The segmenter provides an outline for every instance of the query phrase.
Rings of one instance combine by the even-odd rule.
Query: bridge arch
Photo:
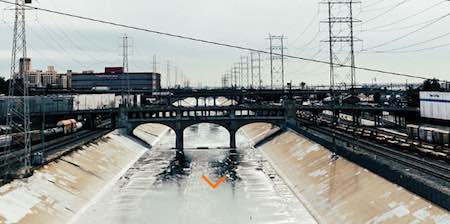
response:
[[[285,128],[285,123],[269,121],[258,121],[260,122],[256,122],[248,123],[239,127],[236,133],[240,133],[238,134],[244,133],[245,137],[249,139],[254,144],[261,140],[262,140],[267,136],[272,133],[273,130],[277,131]]]
[[[183,136],[184,147],[186,148],[207,147],[211,147],[215,148],[220,147],[228,147],[232,145],[226,145],[231,142],[231,138],[232,132],[230,132],[230,127],[224,123],[216,122],[204,121],[206,122],[196,122],[191,124],[187,124],[181,128],[184,128],[182,132]],[[191,140],[196,138],[200,138],[205,144],[202,145],[197,143],[196,145],[191,144]],[[201,131],[206,130],[203,128],[209,128],[208,140],[204,138]],[[193,128],[198,128],[196,131],[192,131]]]
[[[236,139],[236,135],[238,131],[242,130],[243,127],[254,124],[263,124],[275,126],[282,128],[284,127],[285,123],[281,121],[262,120],[236,121],[191,121],[180,123],[169,122],[153,121],[149,120],[144,122],[131,122],[129,127],[132,133],[136,128],[142,125],[149,124],[157,124],[165,126],[171,129],[175,133],[176,137],[175,144],[175,148],[180,150],[184,149],[184,133],[186,129],[195,125],[208,123],[217,125],[227,130],[229,135],[229,147],[233,149],[237,148]]]
[[[153,145],[154,141],[154,140],[158,139],[159,135],[163,133],[164,133],[164,131],[168,129],[173,132],[176,133],[176,127],[175,127],[171,125],[158,122],[144,122],[140,123],[135,123],[131,125],[128,132],[133,135],[148,143],[149,144]],[[173,140],[173,145],[176,146],[176,136]],[[147,130],[146,128],[147,124],[149,126]]]

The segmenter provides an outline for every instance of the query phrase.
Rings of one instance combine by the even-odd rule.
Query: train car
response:
[[[428,127],[420,127],[419,130],[419,139],[428,143],[433,143],[433,133],[435,130],[434,128]]]
[[[44,130],[44,134],[45,138],[49,138],[52,139],[65,134],[73,133],[79,130],[83,127],[83,124],[73,119],[69,119],[71,120],[66,120],[58,122],[57,127],[49,129]],[[4,148],[8,146],[12,143],[23,142],[24,140],[22,133],[14,133],[9,135],[0,135],[0,148]],[[43,136],[40,130],[32,130],[30,134],[31,141],[33,144],[41,141]]]
[[[449,146],[449,142],[450,130],[448,130],[434,129],[433,134],[432,132],[433,138],[433,142],[436,144],[443,146]]]
[[[407,126],[407,133],[409,138],[417,140],[419,135],[419,125],[410,124],[408,125]]]
[[[77,131],[77,121],[74,119],[70,119],[68,120],[64,120],[60,121],[57,123],[57,127],[62,127],[63,129],[64,134],[67,134],[72,133]]]

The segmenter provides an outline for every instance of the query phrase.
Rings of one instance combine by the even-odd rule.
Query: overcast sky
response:
[[[146,0],[80,0],[74,1],[34,0],[32,5],[151,29],[266,50],[268,46],[267,38],[269,34],[286,36],[287,54],[324,60],[328,60],[328,45],[320,41],[327,39],[327,25],[319,22],[327,17],[325,6],[314,0],[166,0],[162,1]],[[241,56],[247,56],[249,52],[170,38],[153,34],[119,28],[36,11],[27,11],[27,29],[28,55],[32,57],[34,69],[45,70],[47,65],[54,65],[60,73],[69,69],[74,71],[91,70],[102,71],[105,66],[121,66],[121,38],[126,32],[132,39],[132,52],[130,58],[130,71],[151,71],[153,54],[158,56],[158,71],[163,74],[163,84],[165,84],[166,63],[168,59],[195,84],[200,83],[219,86],[221,75],[229,70],[233,64],[239,61]],[[355,26],[355,35],[364,41],[356,44],[356,65],[385,70],[450,80],[450,17],[443,17],[450,13],[450,1],[434,0],[362,0],[362,4],[354,9],[355,17],[363,21]],[[304,81],[309,84],[329,84],[329,71],[327,66],[290,59],[286,63],[286,79],[298,83]],[[11,10],[2,10],[0,26],[0,75],[5,76],[9,73],[13,17]],[[414,82],[419,80],[409,79],[361,71],[357,71],[357,81],[368,83],[373,82]],[[268,85],[269,71],[268,56],[263,55],[263,80]],[[337,79],[338,82],[349,82],[344,70]],[[10,9],[10,6],[0,3],[1,9]],[[423,49],[441,45],[445,46],[428,50]]]

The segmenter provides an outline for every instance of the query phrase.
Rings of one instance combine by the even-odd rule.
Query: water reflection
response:
[[[240,179],[239,175],[238,175],[237,171],[240,161],[240,159],[239,154],[237,150],[230,150],[227,155],[225,159],[221,161],[214,161],[210,162],[210,166],[214,169],[216,169],[215,173],[217,177],[221,177],[226,176],[228,181],[232,182],[232,184],[233,184]]]
[[[175,156],[170,162],[168,167],[161,173],[157,175],[157,182],[154,184],[160,184],[161,182],[174,181],[176,182],[180,180],[179,179],[189,175],[190,171],[191,158],[187,157],[183,151],[181,151],[177,150]]]

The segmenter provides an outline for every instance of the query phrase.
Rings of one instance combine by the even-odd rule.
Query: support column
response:
[[[117,119],[116,115],[111,115],[111,129],[115,130],[117,127]]]
[[[183,150],[184,148],[184,135],[182,130],[177,130],[175,131],[176,135],[176,149],[179,150]]]
[[[231,149],[235,149],[237,148],[236,145],[236,131],[232,130],[234,131],[230,131],[230,147]]]
[[[285,110],[284,115],[285,113],[285,124],[286,126],[293,125],[296,123],[297,115],[297,110],[296,106],[295,101],[291,99],[287,99],[284,103]]]

